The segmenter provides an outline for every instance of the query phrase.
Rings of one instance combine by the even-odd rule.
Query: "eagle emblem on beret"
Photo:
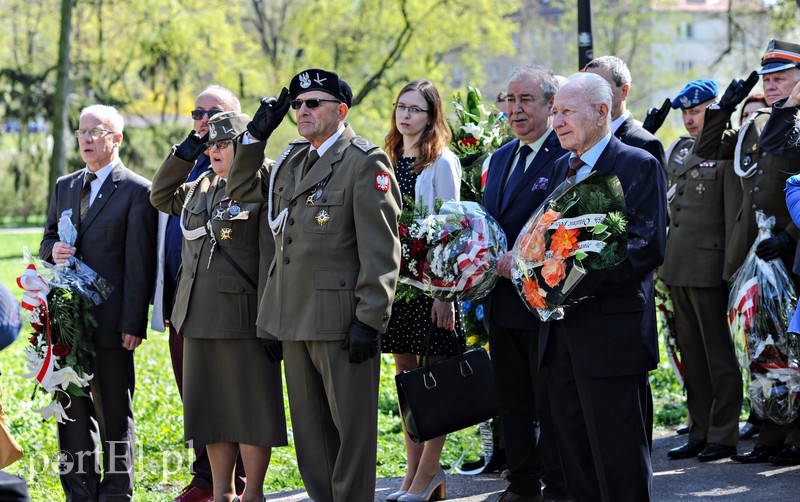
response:
[[[209,138],[213,140],[214,139],[217,137],[216,124],[209,124]]]
[[[300,87],[304,89],[309,88],[311,85],[311,80],[307,72],[306,72],[299,74]]]

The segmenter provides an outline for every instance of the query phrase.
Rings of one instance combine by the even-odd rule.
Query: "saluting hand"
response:
[[[272,97],[266,97],[262,98],[260,106],[247,126],[247,130],[251,137],[260,141],[266,141],[274,130],[279,126],[288,111],[290,105],[289,90],[284,86],[278,98]]]
[[[654,135],[664,122],[671,109],[671,101],[668,97],[659,109],[654,107],[649,108],[642,126],[643,128]]]
[[[789,97],[783,107],[794,107],[800,105],[800,81],[799,80],[790,93]]]
[[[202,137],[199,136],[195,130],[192,130],[175,151],[175,156],[188,162],[194,162],[206,148],[206,144],[208,140],[208,132]]]
[[[739,103],[741,103],[749,94],[758,81],[759,77],[757,71],[752,71],[747,80],[737,79],[733,79],[720,100],[718,105],[721,110],[733,111]]]

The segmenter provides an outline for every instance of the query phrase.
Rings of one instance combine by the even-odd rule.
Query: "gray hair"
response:
[[[207,93],[213,93],[218,95],[224,100],[229,101],[232,105],[232,109],[227,111],[241,112],[241,105],[239,100],[233,92],[227,88],[223,86],[214,84],[215,85],[210,85],[203,90],[198,96]]]
[[[567,78],[565,85],[575,85],[580,88],[582,96],[589,101],[589,103],[595,106],[605,104],[610,109],[607,118],[610,124],[611,118],[610,110],[612,103],[612,90],[610,84],[603,78],[597,74],[586,72],[582,72],[573,74]]]
[[[541,88],[542,96],[545,101],[549,101],[555,95],[559,88],[559,85],[553,73],[549,68],[536,64],[532,64],[523,67],[514,69],[508,78],[507,83],[512,83],[530,79],[535,82]]]
[[[81,111],[80,116],[81,120],[86,114],[93,114],[101,118],[110,122],[115,133],[122,133],[124,128],[124,119],[117,109],[113,107],[105,105],[96,104],[85,107]]]
[[[602,68],[610,70],[615,86],[619,88],[626,84],[631,84],[632,80],[630,71],[625,61],[615,56],[602,56],[592,60],[585,66],[585,70],[596,68]]]

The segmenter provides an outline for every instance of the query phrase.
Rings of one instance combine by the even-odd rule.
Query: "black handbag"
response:
[[[460,349],[455,332],[450,332],[457,356],[430,363],[428,354],[430,341],[434,329],[432,325],[426,336],[421,366],[413,370],[407,370],[395,376],[400,408],[407,431],[413,442],[420,443],[476,424],[498,415],[500,407],[494,386],[490,358],[485,349],[479,348],[464,352]]]

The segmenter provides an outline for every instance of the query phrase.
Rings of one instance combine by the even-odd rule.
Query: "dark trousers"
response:
[[[544,497],[555,499],[566,498],[568,494],[555,442],[553,426],[550,415],[547,387],[543,374],[538,371],[538,329],[527,330],[502,327],[491,321],[489,335],[494,380],[501,403],[501,417],[504,433],[509,485],[509,491],[519,495],[537,495],[542,492],[541,483],[545,484]]]
[[[714,288],[670,287],[675,312],[676,332],[687,393],[687,406],[693,422],[689,437],[695,440],[732,446],[738,444],[738,421],[742,403],[742,378],[726,318],[728,298],[727,289],[724,285]]]
[[[209,491],[213,489],[213,484],[212,473],[209,459],[205,447],[200,446],[193,448],[195,453],[195,459],[192,463],[190,472],[192,473],[193,478],[190,484],[200,489]],[[183,349],[184,339],[182,335],[176,332],[170,323],[167,323],[169,334],[169,347],[172,366],[179,392],[182,399],[183,385]],[[237,459],[235,471],[235,489],[237,493],[242,493],[245,487],[246,477],[243,464],[240,455]]]
[[[652,468],[648,440],[648,389],[646,373],[611,377],[594,377],[581,373],[579,368],[574,368],[565,338],[566,334],[561,323],[556,322],[550,329],[543,367],[549,388],[552,416],[555,427],[557,442],[567,484],[572,498],[577,502],[648,502],[652,492]]]
[[[97,348],[93,366],[93,377],[90,381],[90,395],[86,397],[72,397],[67,414],[70,420],[58,425],[60,477],[67,501],[131,501],[133,491],[134,421],[132,404],[135,382],[133,352],[121,348]]]

